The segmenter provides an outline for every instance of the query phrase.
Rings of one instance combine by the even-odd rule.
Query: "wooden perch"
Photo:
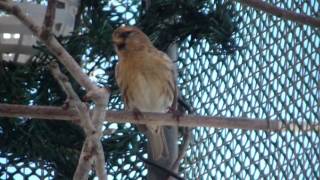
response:
[[[300,125],[296,123],[286,123],[276,120],[270,120],[243,118],[212,117],[208,116],[198,116],[194,115],[182,116],[179,121],[172,117],[172,114],[150,113],[143,113],[144,119],[136,120],[131,112],[106,111],[106,120],[109,122],[119,123],[123,123],[148,124],[154,124],[174,126],[195,127],[211,127],[222,128],[254,130],[277,131],[281,131],[288,130],[298,132],[309,132],[311,131],[320,132],[320,125],[318,124],[310,125],[306,124]],[[4,104],[0,104],[0,116],[5,117],[21,117],[42,119],[61,120],[66,120],[73,121],[78,119],[78,116],[75,110],[72,109],[66,110],[60,107],[44,106],[30,106],[20,105]]]
[[[265,12],[276,16],[284,19],[293,21],[298,23],[312,26],[320,28],[320,19],[318,18],[312,17],[304,14],[300,14],[287,10],[274,6],[266,2],[259,0],[234,0],[236,1],[247,6],[252,7],[258,10],[264,11]]]

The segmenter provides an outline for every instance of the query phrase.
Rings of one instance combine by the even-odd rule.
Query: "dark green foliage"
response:
[[[236,49],[232,36],[236,29],[235,16],[232,5],[218,3],[212,8],[206,0],[196,1],[165,1],[155,0],[147,11],[140,5],[140,1],[131,1],[124,6],[136,6],[140,7],[140,12],[134,12],[137,22],[136,24],[146,32],[154,42],[157,47],[164,50],[174,41],[181,42],[189,37],[195,42],[201,39],[207,39],[211,46],[211,50],[217,53],[230,53]],[[84,138],[84,134],[80,127],[69,122],[20,119],[12,119],[0,118],[0,156],[8,158],[10,164],[15,164],[19,162],[43,162],[55,170],[57,179],[70,179],[73,175]],[[120,110],[122,106],[120,101],[119,94],[114,78],[114,69],[116,62],[111,41],[111,32],[122,24],[127,24],[128,20],[120,13],[116,11],[116,7],[110,6],[108,1],[99,1],[83,0],[77,16],[75,32],[68,37],[59,37],[60,41],[68,51],[88,74],[97,69],[102,69],[103,73],[96,76],[100,86],[108,86],[113,90],[109,108]],[[50,105],[61,106],[66,97],[47,69],[47,63],[56,60],[40,43],[36,48],[41,51],[29,64],[23,65],[11,64],[0,61],[0,103],[10,103],[30,105]],[[103,138],[102,142],[109,167],[118,165],[118,159],[123,158],[126,162],[136,163],[129,159],[133,155],[144,153],[144,139],[133,126],[129,128],[119,124],[115,134],[110,137]],[[61,65],[62,70],[68,75],[74,88],[81,98],[85,93]],[[144,170],[139,167],[136,171]],[[0,169],[0,173],[5,169]]]
[[[230,53],[237,49],[237,47],[234,43],[232,36],[237,28],[236,25],[240,19],[236,19],[236,11],[234,11],[234,6],[231,2],[222,4],[220,0],[216,3],[214,7],[205,0],[189,0],[167,1],[158,0],[152,1],[151,5],[147,11],[143,11],[142,15],[138,24],[152,39],[157,47],[164,50],[174,41],[181,42],[190,36],[191,42],[195,43],[200,39],[207,39],[211,46],[211,50],[219,54],[224,53]]]
[[[26,162],[43,160],[55,168],[65,176],[72,176],[78,157],[78,152],[81,148],[81,144],[84,137],[82,130],[77,126],[70,123],[54,121],[49,121],[22,119],[12,120],[0,120],[0,126],[2,131],[0,131],[0,148],[1,156],[7,156],[10,163],[14,164],[20,162]],[[60,105],[64,102],[65,96],[51,75],[46,67],[47,62],[53,60],[50,56],[40,53],[37,57],[33,57],[34,61],[26,65],[19,65],[7,63],[0,61],[2,66],[0,88],[0,102],[3,103],[42,105]],[[8,156],[5,154],[12,154]],[[69,161],[71,163],[65,163]]]

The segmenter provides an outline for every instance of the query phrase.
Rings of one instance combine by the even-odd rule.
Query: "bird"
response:
[[[141,118],[142,112],[156,112],[161,113],[174,112],[177,108],[177,101],[178,91],[176,79],[177,77],[177,70],[174,63],[166,54],[155,47],[147,35],[138,28],[134,26],[123,26],[116,28],[112,34],[112,39],[118,59],[115,70],[115,78],[119,88],[123,101],[124,101],[125,111],[132,111],[136,119]],[[151,124],[147,124],[144,130],[151,148],[152,159],[157,160],[168,156],[169,151],[166,143],[166,139],[164,131],[164,126],[155,125]]]

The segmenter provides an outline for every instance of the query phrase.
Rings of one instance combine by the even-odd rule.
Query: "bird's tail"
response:
[[[167,157],[169,153],[169,152],[168,148],[164,131],[164,127],[158,126],[156,127],[148,128],[150,133],[148,139],[150,144],[149,145],[151,146],[149,146],[153,161],[154,160],[159,160],[160,158]]]

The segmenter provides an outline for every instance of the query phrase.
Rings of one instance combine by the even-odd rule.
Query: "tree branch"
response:
[[[93,111],[92,118],[92,122],[95,128],[98,132],[102,131],[103,122],[104,122],[106,114],[105,105],[108,104],[109,96],[110,98],[110,93],[109,89],[104,88],[100,88],[95,91],[89,91],[86,96],[90,99],[92,99],[95,101],[95,105],[96,105]],[[99,133],[99,136],[97,136],[97,139],[94,139],[97,144],[96,150],[96,154],[94,158],[94,166],[98,177],[103,180],[107,179],[105,167],[105,159],[103,150],[102,145],[100,139],[103,133]],[[98,92],[101,91],[103,92]],[[73,178],[76,179],[78,178]]]
[[[86,133],[86,139],[82,149],[77,168],[75,173],[73,179],[77,180],[80,179],[88,179],[88,174],[91,168],[91,164],[93,164],[95,168],[98,178],[103,180],[107,179],[105,167],[105,161],[104,154],[100,139],[102,135],[101,131],[103,122],[105,117],[105,107],[108,102],[110,93],[107,89],[103,88],[99,88],[89,80],[89,78],[81,71],[79,66],[75,61],[68,53],[59,43],[55,43],[63,53],[71,58],[67,61],[61,57],[57,59],[59,59],[67,68],[76,79],[75,74],[77,73],[83,76],[83,82],[87,82],[82,84],[78,81],[79,83],[87,89],[86,97],[93,100],[96,106],[95,106],[93,115],[91,118],[88,109],[84,103],[80,99],[74,91],[71,85],[68,81],[61,81],[64,79],[59,79],[59,77],[63,76],[57,64],[51,66],[52,71],[58,81],[69,97],[73,100],[80,118],[82,126]],[[40,38],[47,42],[55,42],[56,38],[52,40],[46,37],[46,36],[54,38],[49,33],[51,32],[55,13],[55,0],[49,0],[45,19],[43,25],[43,31]],[[59,55],[55,48],[51,48],[51,50]],[[50,50],[51,44],[46,44]],[[68,65],[68,62],[72,64]],[[73,75],[71,71],[74,71]]]
[[[90,116],[89,111],[84,103],[82,103],[80,99],[74,91],[66,76],[61,73],[57,64],[51,65],[51,69],[54,76],[61,86],[69,98],[70,101],[77,111],[78,115],[77,115],[85,132],[87,137],[83,146],[78,165],[74,178],[75,179],[87,179],[92,162],[95,165],[99,179],[105,179],[107,178],[104,166],[105,162],[102,146],[100,141],[102,125],[105,118],[105,107],[108,102],[110,93],[107,89],[96,86],[82,70],[75,60],[72,57],[61,45],[51,33],[55,15],[55,0],[49,0],[45,18],[42,27],[37,26],[35,22],[23,12],[21,8],[10,0],[5,1],[0,1],[0,8],[10,14],[14,15],[31,30],[33,34],[39,38],[47,47],[50,52],[60,61],[79,84],[87,90],[86,96],[94,101],[96,106],[94,109],[94,113],[92,119]],[[96,159],[96,163],[93,162],[94,158]]]
[[[190,143],[192,135],[192,129],[188,127],[185,127],[182,131],[183,137],[183,141],[181,146],[181,150],[180,148],[179,153],[177,158],[174,162],[173,166],[172,167],[173,170],[178,172],[180,164],[184,157],[186,153],[188,147]]]
[[[287,10],[274,6],[266,2],[264,2],[260,0],[234,0],[236,1],[247,6],[252,7],[254,8],[265,12],[276,16],[284,19],[293,21],[298,23],[312,26],[320,28],[320,19],[318,18],[313,17],[305,15],[306,14],[300,14]]]
[[[104,105],[110,96],[105,93],[96,93],[93,95],[107,95],[96,102],[96,106],[94,109],[93,118],[93,122],[98,125],[94,126],[91,120],[91,117],[89,113],[89,110],[86,106],[80,99],[76,93],[73,89],[67,77],[61,72],[57,63],[50,63],[50,69],[53,75],[67,95],[68,99],[68,103],[77,110],[77,114],[79,114],[79,118],[86,135],[86,139],[84,144],[82,150],[77,168],[75,173],[73,179],[78,180],[82,180],[88,179],[88,175],[91,168],[91,164],[94,164],[99,179],[106,179],[105,162],[104,154],[100,140],[101,136],[101,128],[103,120],[105,115]],[[96,160],[94,163],[94,158]]]
[[[52,28],[54,24],[55,15],[56,9],[56,0],[48,0],[48,4],[44,20],[43,24],[42,29],[41,35],[40,35],[42,39],[47,39],[50,35],[51,32],[52,34]]]
[[[120,123],[148,124],[153,124],[173,126],[196,127],[208,127],[237,129],[275,131],[280,131],[287,130],[299,132],[309,132],[311,131],[320,132],[320,124],[310,124],[312,125],[304,124],[300,125],[296,123],[286,123],[276,120],[271,120],[269,121],[264,119],[236,118],[201,116],[191,115],[179,117],[179,121],[172,117],[172,114],[152,113],[143,113],[143,119],[136,120],[131,112],[125,112],[107,111],[105,119],[109,122]],[[34,118],[56,120],[65,120],[74,121],[80,118],[79,117],[74,109],[66,110],[60,107],[44,106],[32,106],[20,105],[4,104],[0,104],[0,117],[19,117]]]
[[[23,13],[21,9],[18,5],[13,3],[11,0],[6,0],[8,1],[0,1],[0,10],[2,10],[8,13],[8,14],[12,14],[14,15],[24,24],[37,36],[40,36],[41,30],[41,28],[35,24],[33,20],[26,16],[25,13]]]
[[[96,89],[97,87],[82,70],[77,63],[73,58],[60,44],[52,34],[49,34],[50,37],[43,39],[41,36],[41,28],[38,26],[36,24],[30,17],[26,16],[26,15],[18,5],[13,3],[11,0],[7,0],[9,1],[0,1],[0,10],[3,10],[8,13],[11,14],[15,15],[20,21],[30,29],[32,33],[42,41],[47,47],[51,53],[55,55],[58,60],[64,65],[73,77],[81,86],[90,91],[91,90]]]
[[[95,133],[95,129],[91,122],[90,114],[87,112],[89,111],[85,104],[82,102],[76,93],[73,89],[68,79],[60,70],[57,63],[52,63],[48,66],[50,66],[51,73],[52,73],[54,77],[58,82],[61,87],[66,94],[68,98],[68,102],[71,107],[76,109],[79,118],[86,135],[88,136]]]

